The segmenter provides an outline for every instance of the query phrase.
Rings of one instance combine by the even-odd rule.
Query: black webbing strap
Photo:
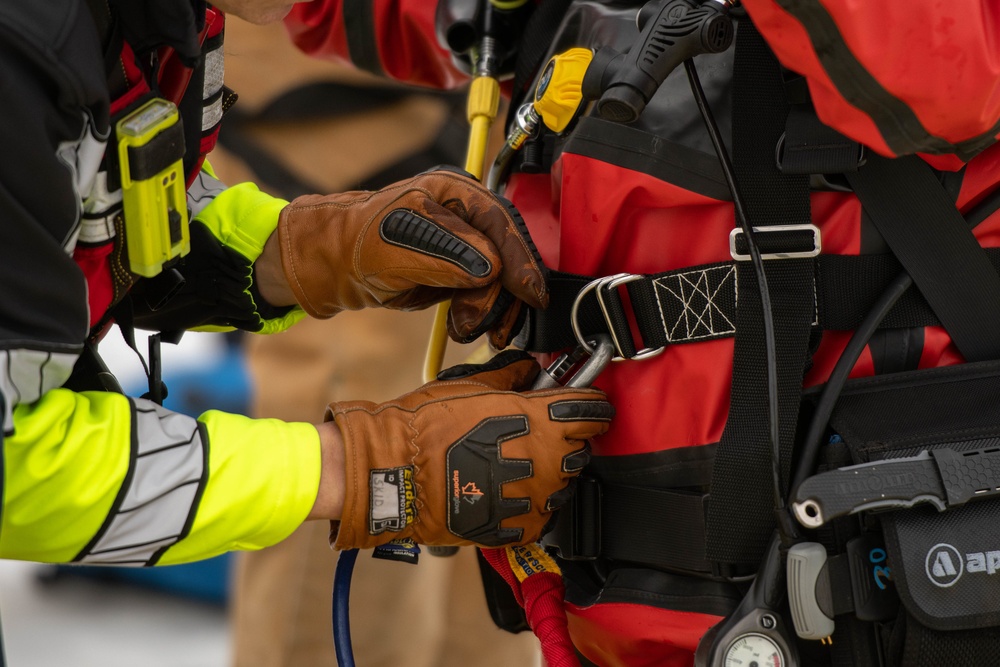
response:
[[[819,121],[811,104],[801,103],[791,107],[786,122],[786,130],[776,152],[776,158],[783,174],[838,174],[856,170],[865,153],[859,143],[851,140]]]
[[[666,568],[705,572],[711,571],[711,567],[705,557],[705,495],[638,487],[625,487],[605,484],[603,488],[602,508],[610,516],[618,517],[618,521],[602,524],[601,536],[602,554],[607,558],[656,565]]]
[[[184,128],[182,121],[178,121],[158,134],[140,147],[128,146],[129,177],[134,181],[143,181],[154,177],[174,163],[182,159],[185,153]]]
[[[617,326],[616,336],[632,349],[697,342],[734,336],[736,332],[736,295],[735,262],[723,262],[642,276],[621,286],[627,293],[637,337],[629,326]],[[902,270],[902,266],[892,254],[872,255],[822,255],[816,258],[817,272],[815,288],[819,330],[827,331],[852,331],[858,326],[877,298]],[[576,345],[576,340],[570,323],[573,302],[584,288],[594,281],[594,277],[551,271],[547,282],[551,296],[551,306],[544,311],[532,310],[526,325],[517,344],[530,352],[557,352]],[[915,286],[904,294],[883,320],[880,329],[901,329],[942,325],[941,321]],[[611,324],[600,309],[592,289],[581,297],[576,317],[584,339],[594,334],[610,333]],[[994,270],[1000,273],[1000,248],[983,248],[984,252]],[[609,300],[621,300],[621,293],[606,294]]]
[[[374,3],[358,0],[347,0],[343,5],[343,14],[349,55],[351,60],[358,68],[380,76],[385,75],[382,65],[378,47],[379,41],[377,37]]]
[[[977,361],[1000,359],[1000,276],[929,166],[915,155],[890,160],[871,154],[864,166],[856,172],[844,174],[860,199],[864,209],[934,311],[966,360]]]
[[[759,285],[750,262],[738,262],[737,275],[739,294],[729,416],[715,457],[708,510],[707,557],[714,562],[738,564],[758,564],[766,549],[774,527],[772,469],[772,448],[769,431],[766,350]],[[788,109],[778,62],[749,20],[741,20],[737,30],[733,80],[733,156],[736,178],[751,226],[810,225],[809,176],[781,174],[775,161],[775,151],[784,130]],[[810,331],[816,315],[814,296],[815,261],[802,258],[765,261],[776,340],[780,465],[782,480],[788,479]]]
[[[692,267],[645,276],[634,276],[634,280],[622,284],[639,336],[638,342],[633,335],[621,292],[617,289],[601,290],[606,305],[610,307],[607,317],[599,304],[596,289],[586,289],[596,279],[552,270],[547,281],[551,297],[549,309],[532,311],[517,341],[518,346],[533,352],[553,352],[577,345],[571,323],[573,307],[581,291],[575,319],[584,338],[597,333],[613,333],[613,339],[619,341],[627,358],[633,357],[640,347],[655,349],[671,344],[694,342],[733,336],[735,331],[736,291],[734,262]]]
[[[553,529],[543,538],[546,545],[556,547],[561,557],[570,560],[602,558],[671,570],[707,573],[713,571],[705,556],[705,504],[707,496],[697,493],[600,482],[590,478],[581,478],[571,502],[558,513]]]

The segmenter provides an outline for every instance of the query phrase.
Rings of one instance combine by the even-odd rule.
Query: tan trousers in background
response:
[[[351,624],[356,662],[359,667],[516,667],[540,665],[537,642],[530,633],[512,635],[496,628],[488,614],[474,552],[463,548],[456,557],[438,558],[424,551],[417,566],[373,559],[367,551],[359,555],[351,589]],[[281,335],[248,337],[247,356],[254,394],[253,416],[319,422],[328,402],[340,400],[389,400],[422,384],[422,365],[433,314],[370,310],[340,314],[329,321],[305,320]],[[238,554],[231,604],[234,667],[330,667],[336,664],[331,625],[332,580],[337,554],[329,548],[327,522],[308,522],[283,543],[265,550]],[[334,121],[261,125],[252,137],[290,170],[332,192],[342,190],[420,147],[433,136],[447,112],[432,100],[405,100],[390,108]],[[240,96],[240,108],[251,112],[282,92],[309,80],[354,78],[354,74],[304,56],[292,47],[280,26],[255,27],[231,17],[227,20],[226,81]],[[211,157],[218,176],[228,183],[257,179],[242,162],[218,148]],[[476,347],[450,344],[446,364],[462,362]]]

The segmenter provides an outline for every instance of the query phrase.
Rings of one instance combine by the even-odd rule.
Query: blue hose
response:
[[[341,667],[355,667],[353,651],[351,640],[349,610],[349,601],[351,581],[355,564],[358,554],[357,548],[341,551],[336,568],[334,580],[332,607],[333,633],[337,663]]]

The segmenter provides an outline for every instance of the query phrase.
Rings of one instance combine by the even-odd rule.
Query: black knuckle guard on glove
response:
[[[535,541],[556,508],[570,496],[569,484],[588,460],[587,439],[605,433],[615,411],[597,389],[551,389],[521,393],[540,370],[535,360],[522,352],[508,351],[481,365],[464,365],[443,371],[438,380],[382,406],[364,402],[331,404],[327,417],[337,422],[345,442],[347,488],[343,515],[336,538],[336,548],[373,547],[396,538],[410,537],[423,544],[496,546]]]

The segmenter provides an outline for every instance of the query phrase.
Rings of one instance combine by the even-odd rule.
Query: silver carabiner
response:
[[[615,345],[607,334],[596,334],[589,339],[589,351],[581,344],[569,352],[562,354],[545,369],[540,372],[531,389],[543,389],[561,386],[576,388],[590,387],[613,359],[615,352]],[[578,368],[575,373],[570,374],[574,368]],[[588,354],[589,358],[583,360]]]

